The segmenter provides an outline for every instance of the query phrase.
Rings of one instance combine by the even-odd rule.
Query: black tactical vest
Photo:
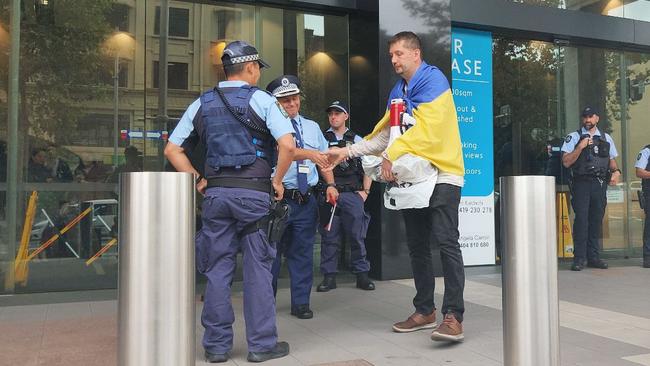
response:
[[[239,87],[220,88],[221,90],[235,112],[243,119],[247,120],[251,127],[246,126],[233,115],[215,90],[210,90],[201,96],[201,108],[204,127],[204,138],[207,149],[205,173],[206,178],[225,177],[254,178],[269,178],[272,172],[271,166],[274,165],[275,141],[266,128],[265,121],[257,115],[249,105],[250,99],[258,88],[246,85]]]
[[[606,141],[605,135],[593,136],[593,144],[583,149],[575,163],[571,167],[572,174],[574,178],[590,178],[595,177],[605,179],[609,173],[609,163],[610,159],[609,155],[611,146],[609,142]],[[578,143],[583,139],[589,137],[588,133],[580,136]],[[580,134],[580,130],[576,131]]]
[[[363,190],[363,178],[364,174],[362,165],[361,158],[355,158],[343,162],[336,166],[333,171],[337,186],[349,188],[355,190]],[[328,142],[330,147],[344,147],[353,144],[356,134],[352,131],[348,129],[343,136],[343,138],[340,142],[333,131],[327,131],[323,133]]]

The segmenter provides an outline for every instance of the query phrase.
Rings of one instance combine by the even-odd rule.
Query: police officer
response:
[[[636,176],[642,179],[643,205],[645,213],[645,217],[643,237],[643,268],[650,268],[650,145],[647,145],[639,152],[635,166],[636,170]]]
[[[609,134],[602,134],[596,126],[599,120],[598,112],[593,108],[588,106],[583,109],[581,116],[582,127],[567,136],[561,149],[563,153],[562,160],[563,165],[571,170],[571,201],[575,214],[573,230],[574,252],[572,271],[580,271],[584,268],[585,260],[588,267],[604,269],[608,268],[608,264],[599,258],[599,241],[601,236],[602,220],[605,212],[607,183],[611,185],[617,184],[620,174],[615,159],[618,155],[614,142]]]
[[[366,257],[365,238],[370,218],[364,209],[364,203],[370,191],[371,179],[364,174],[360,157],[339,163],[333,170],[339,197],[331,224],[329,222],[332,205],[324,201],[320,202],[321,208],[321,218],[319,228],[319,232],[321,236],[321,257],[320,270],[324,277],[322,282],[317,288],[317,292],[326,292],[336,288],[336,278],[340,244],[344,231],[350,242],[352,271],[357,275],[357,287],[366,290],[375,290],[375,285],[368,277],[370,265]],[[345,126],[349,117],[348,106],[343,102],[334,100],[326,110],[330,126],[324,133],[330,147],[343,147],[361,141],[361,137]]]
[[[204,327],[203,345],[208,363],[226,362],[233,345],[233,329],[234,316],[230,296],[230,291],[238,250],[243,254],[244,292],[244,313],[249,362],[259,362],[286,356],[289,352],[289,343],[277,341],[277,334],[271,270],[276,251],[269,243],[266,232],[257,225],[269,212],[272,187],[278,200],[283,197],[284,189],[281,183],[295,152],[291,126],[286,114],[275,98],[255,86],[260,77],[261,68],[269,67],[260,57],[256,48],[242,41],[234,41],[225,47],[222,58],[226,79],[215,88],[205,93],[188,107],[170,138],[165,150],[165,155],[177,170],[197,174],[197,189],[204,194],[202,228],[196,235],[196,269],[208,278],[201,321]],[[193,167],[184,152],[191,151],[200,139],[207,147],[204,179]],[[277,165],[272,181],[271,176],[277,140]]]
[[[285,198],[291,209],[286,231],[278,247],[278,253],[273,266],[273,283],[276,290],[278,276],[280,271],[282,254],[286,257],[291,286],[291,314],[300,319],[308,319],[314,317],[310,305],[310,294],[313,281],[313,251],[318,218],[317,202],[313,193],[319,177],[316,165],[328,168],[329,162],[325,153],[329,147],[317,123],[300,115],[300,81],[295,75],[282,75],[268,84],[267,90],[273,94],[289,115],[290,121],[288,126],[293,129],[297,148],[295,159],[284,178]],[[338,196],[332,171],[321,171],[327,184],[326,194],[329,201],[334,202]]]

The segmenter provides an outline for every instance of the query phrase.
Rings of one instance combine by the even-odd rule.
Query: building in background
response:
[[[423,38],[425,59],[441,68],[452,80],[452,36],[476,30],[491,44],[491,51],[480,55],[491,60],[492,111],[481,119],[494,137],[475,142],[489,148],[494,157],[483,161],[494,169],[487,184],[494,184],[490,198],[498,199],[498,176],[529,174],[555,175],[559,191],[566,190],[566,171],[559,166],[558,150],[566,134],[578,128],[580,108],[588,103],[602,111],[600,127],[611,134],[619,148],[623,179],[619,186],[610,188],[603,237],[604,254],[613,257],[637,257],[641,255],[643,213],[636,202],[640,183],[634,174],[634,160],[639,149],[650,142],[648,114],[650,98],[644,91],[650,82],[650,0],[530,0],[526,1],[478,0],[237,1],[169,1],[168,41],[161,37],[161,0],[23,0],[19,45],[12,45],[11,5],[20,1],[0,0],[0,294],[114,288],[117,284],[117,245],[112,245],[100,258],[86,266],[86,261],[111,242],[117,231],[117,171],[134,170],[157,171],[166,169],[162,151],[165,140],[188,104],[224,77],[219,59],[226,43],[239,38],[254,44],[273,68],[263,72],[260,87],[282,73],[298,74],[303,81],[303,113],[327,126],[324,109],[331,100],[346,99],[350,102],[352,127],[360,133],[368,133],[385,108],[385,99],[395,76],[386,54],[388,37],[401,30],[413,30]],[[402,220],[382,207],[377,186],[367,205],[373,216],[367,244],[375,278],[395,278],[408,275],[408,254],[400,230],[388,225]],[[47,249],[28,262],[28,271],[15,271],[18,254],[33,251],[89,207],[88,214]],[[498,228],[489,233],[491,261],[498,252]],[[18,75],[10,75],[11,48],[18,50]],[[29,174],[34,159],[44,159],[45,169],[38,175]],[[161,88],[160,59],[167,64],[167,89]],[[10,142],[8,135],[11,124],[18,126],[18,139]],[[18,96],[11,94],[11,77],[18,77]],[[28,200],[34,190],[39,197],[31,213]],[[486,215],[498,219],[498,204]],[[23,226],[33,212],[32,229]]]

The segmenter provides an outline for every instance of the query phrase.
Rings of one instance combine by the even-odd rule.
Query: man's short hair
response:
[[[245,65],[249,63],[247,62],[243,62],[245,63],[240,63],[228,65],[224,65],[224,72],[226,77],[230,77],[230,76],[239,74],[240,73],[244,70]]]
[[[396,34],[388,40],[388,45],[389,47],[394,44],[400,41],[404,41],[404,47],[411,49],[421,49],[421,42],[418,36],[414,33],[410,31],[403,31]]]

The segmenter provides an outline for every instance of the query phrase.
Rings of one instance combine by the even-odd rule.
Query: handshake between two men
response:
[[[352,155],[349,146],[344,148],[338,147],[330,147],[327,152],[313,151],[312,157],[310,159],[323,171],[327,172],[332,170],[343,161],[356,157]],[[396,179],[392,171],[392,162],[384,157],[382,160],[381,169],[381,175],[382,179],[388,182],[396,181]]]

